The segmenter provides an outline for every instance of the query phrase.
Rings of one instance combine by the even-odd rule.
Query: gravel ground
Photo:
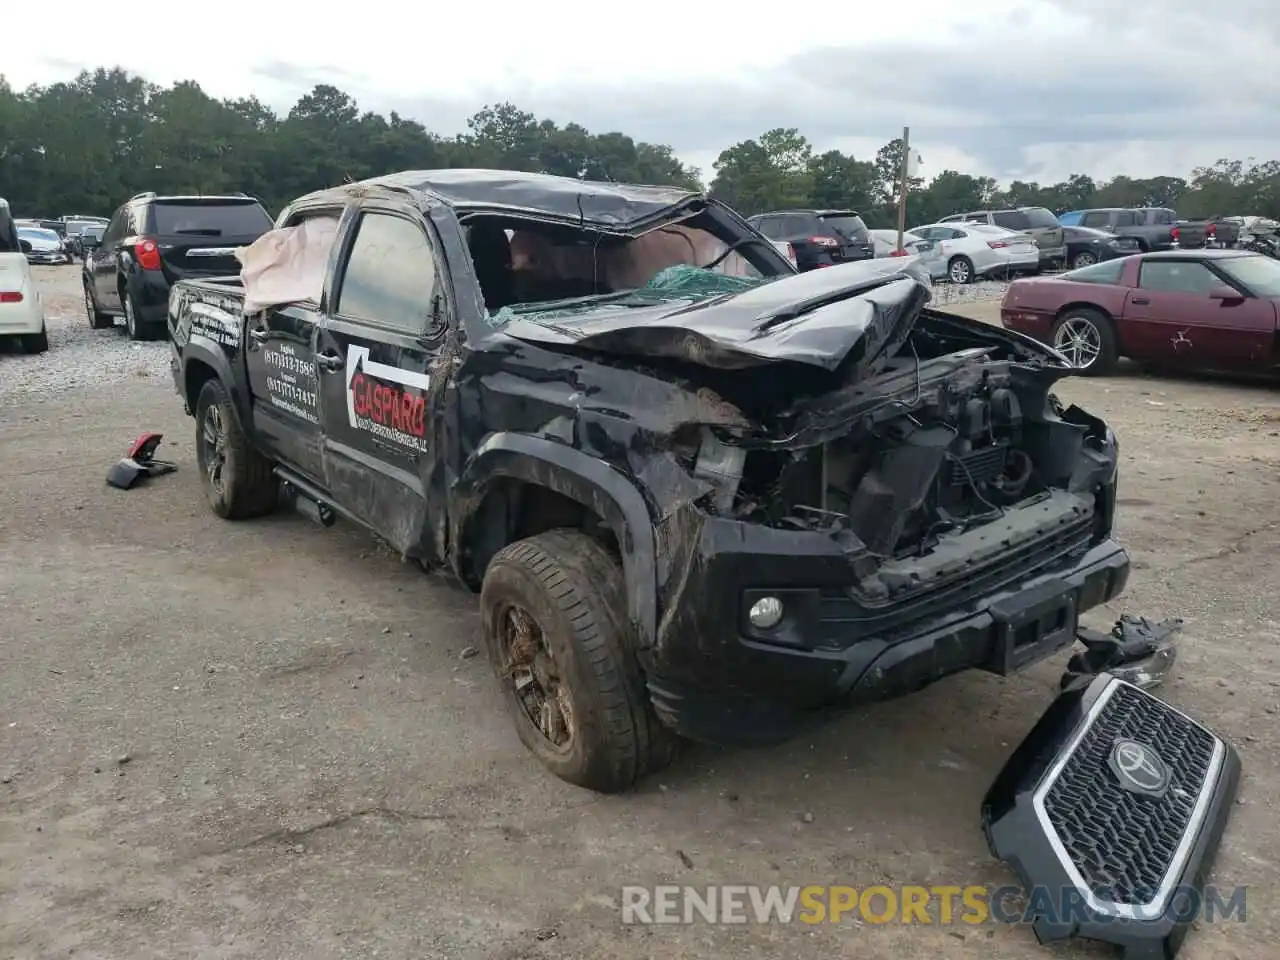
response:
[[[114,329],[94,331],[89,329],[80,282],[80,266],[34,267],[33,271],[42,286],[51,349],[43,356],[18,358],[12,354],[0,354],[0,402],[6,405],[67,390],[168,374],[168,346],[161,342],[129,342],[121,320]]]
[[[0,958],[21,958],[558,958],[1024,958],[1105,955],[1077,947],[1045,951],[1026,929],[877,926],[632,928],[619,925],[618,888],[625,883],[1009,883],[1012,875],[986,853],[976,810],[989,780],[1052,697],[1065,656],[1009,680],[978,673],[953,678],[910,698],[859,710],[813,735],[767,751],[695,749],[676,766],[623,798],[590,795],[546,776],[517,742],[484,659],[461,656],[478,641],[474,598],[439,578],[423,577],[348,524],[325,530],[291,514],[242,525],[217,521],[201,501],[188,420],[172,392],[161,345],[128,346],[122,331],[90,334],[80,305],[75,269],[43,270],[53,345],[47,356],[0,355]],[[1132,374],[1064,385],[1063,395],[1110,419],[1123,438],[1121,533],[1136,561],[1129,593],[1115,608],[1087,618],[1103,628],[1122,611],[1187,618],[1179,669],[1165,696],[1230,736],[1244,757],[1245,779],[1215,871],[1218,884],[1249,886],[1248,920],[1194,931],[1180,955],[1188,960],[1275,957],[1280,835],[1273,806],[1280,789],[1275,713],[1280,706],[1280,630],[1274,598],[1280,567],[1276,504],[1280,486],[1280,397],[1274,389],[1205,379],[1155,380]],[[142,429],[161,430],[180,471],[125,494],[105,487],[103,473]],[[961,309],[990,318],[990,301]]]

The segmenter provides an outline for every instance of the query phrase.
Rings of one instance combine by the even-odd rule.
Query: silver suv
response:
[[[991,224],[1030,235],[1040,249],[1040,263],[1042,268],[1065,264],[1067,254],[1065,233],[1061,224],[1053,213],[1045,207],[1033,206],[1013,209],[978,211],[944,217],[938,222],[977,222]]]

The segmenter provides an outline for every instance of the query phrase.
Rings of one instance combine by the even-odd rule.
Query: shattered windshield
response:
[[[632,306],[645,306],[672,300],[699,300],[745,291],[767,281],[762,277],[736,277],[693,265],[677,264],[662,269],[643,286],[619,293],[596,295],[557,301],[538,302],[502,307],[496,313],[490,312],[487,318],[491,325],[499,326],[517,317],[528,320],[553,322],[585,311],[596,311],[605,306],[624,308]]]
[[[486,303],[486,319],[490,326],[500,326],[516,318],[551,324],[589,310],[626,309],[679,300],[692,302],[742,292],[791,272],[770,244],[755,237],[740,238],[732,247],[710,231],[687,223],[666,225],[636,237],[616,237],[525,222],[497,231],[492,224],[479,223],[472,226],[469,244]]]

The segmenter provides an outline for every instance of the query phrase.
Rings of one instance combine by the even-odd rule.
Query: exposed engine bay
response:
[[[1103,424],[1077,408],[1064,409],[1048,390],[1067,371],[1041,358],[1020,357],[997,345],[967,346],[964,332],[955,340],[925,317],[904,347],[873,379],[802,399],[770,424],[767,437],[703,427],[696,449],[684,452],[694,475],[716,487],[707,505],[719,515],[775,527],[827,532],[846,541],[869,601],[893,599],[1050,536],[1075,531],[1086,537],[1097,513],[1111,508],[1097,503],[1099,484],[1115,472],[1115,442]]]

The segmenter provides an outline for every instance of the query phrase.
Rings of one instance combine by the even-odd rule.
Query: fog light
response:
[[[784,608],[782,601],[775,597],[765,597],[756,601],[750,608],[748,616],[751,625],[759,629],[767,630],[777,626],[783,618]]]

